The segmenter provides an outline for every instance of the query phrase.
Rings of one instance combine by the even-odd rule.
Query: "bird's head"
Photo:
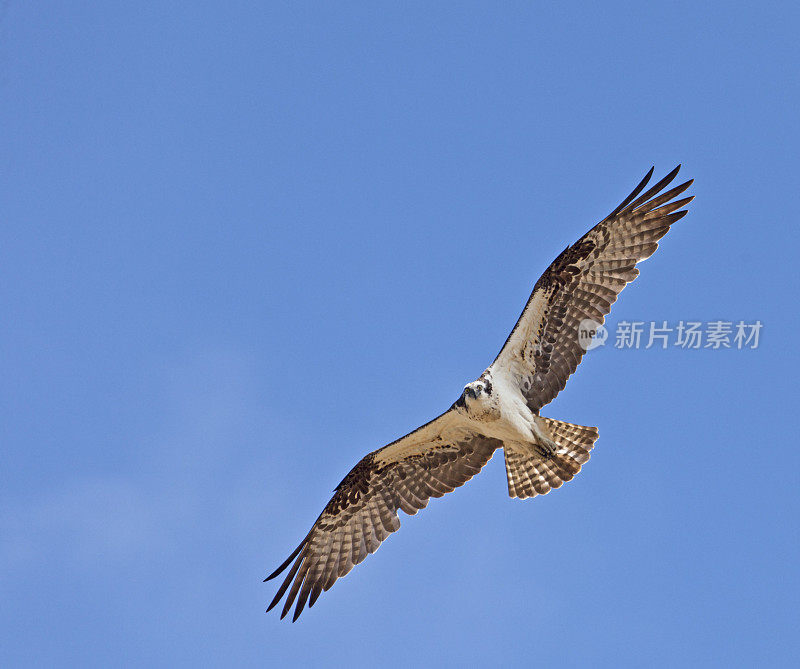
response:
[[[491,381],[485,377],[481,378],[466,385],[460,398],[455,404],[457,407],[468,408],[482,405],[487,402],[490,398],[492,390]]]

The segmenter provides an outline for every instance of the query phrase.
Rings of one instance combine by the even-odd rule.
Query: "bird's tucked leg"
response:
[[[572,479],[580,470],[582,465],[589,460],[589,453],[598,435],[597,428],[577,425],[537,416],[537,429],[532,429],[534,438],[524,445],[520,444],[515,448],[504,448],[509,491],[511,497],[523,498],[546,493],[551,489],[560,487],[564,482]]]
[[[557,443],[549,439],[543,439],[532,444],[534,452],[544,459],[548,460],[558,453],[560,447]]]
[[[559,452],[560,446],[551,437],[546,427],[542,424],[543,420],[536,416],[531,428],[535,438],[535,440],[532,445],[534,453],[545,459],[549,459]]]

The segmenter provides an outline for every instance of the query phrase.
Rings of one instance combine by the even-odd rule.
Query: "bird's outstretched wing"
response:
[[[323,590],[327,591],[337,579],[344,576],[370,553],[374,552],[389,535],[399,529],[398,508],[411,515],[426,506],[430,497],[440,497],[462,485],[479,472],[502,442],[473,433],[463,426],[457,413],[451,409],[412,433],[364,457],[345,477],[306,537],[285,562],[264,580],[270,580],[292,565],[282,584],[267,610],[271,610],[289,590],[280,618],[286,616],[296,598],[293,622],[300,615],[307,601],[311,607]]]
[[[537,411],[556,397],[580,362],[585,352],[579,342],[578,331],[581,321],[590,320],[602,324],[611,307],[626,284],[638,277],[637,262],[649,257],[658,247],[657,241],[688,211],[680,210],[694,198],[675,199],[691,185],[691,180],[662,193],[678,174],[679,166],[642,194],[653,173],[652,168],[638,186],[613,212],[560,254],[537,281],[523,312],[492,367],[503,367],[515,377],[531,410]]]

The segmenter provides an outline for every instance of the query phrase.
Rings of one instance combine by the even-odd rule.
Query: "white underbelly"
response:
[[[501,404],[501,417],[491,427],[496,437],[510,442],[530,443],[535,440],[535,417],[526,405],[514,402]]]

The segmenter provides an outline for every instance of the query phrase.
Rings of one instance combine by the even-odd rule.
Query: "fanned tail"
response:
[[[509,496],[513,498],[527,498],[546,493],[572,479],[590,458],[590,452],[599,434],[597,428],[577,425],[548,418],[542,418],[550,434],[559,447],[557,453],[546,458],[540,455],[520,452],[516,450],[504,449],[508,484]]]

